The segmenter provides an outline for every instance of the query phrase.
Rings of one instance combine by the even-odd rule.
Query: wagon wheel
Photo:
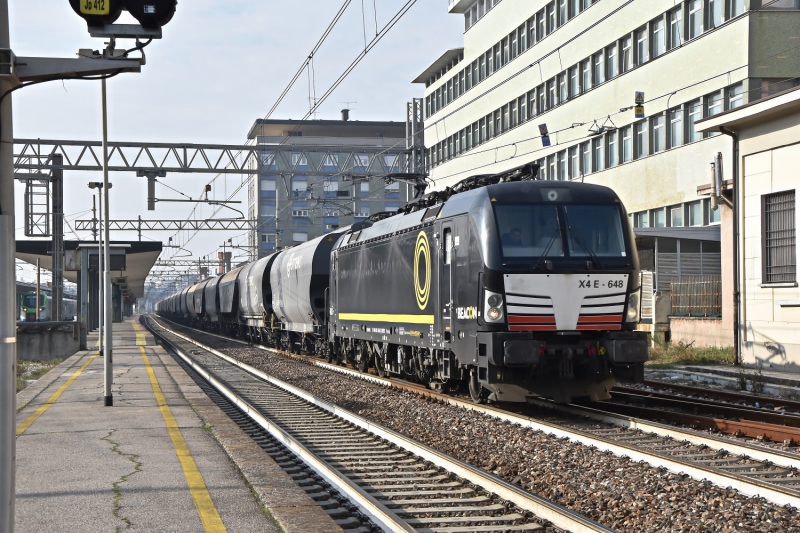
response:
[[[377,373],[379,377],[387,377],[388,373],[385,368],[386,360],[386,347],[382,351],[376,352],[375,357],[375,362],[374,362]]]
[[[359,343],[356,348],[356,367],[359,371],[363,372],[367,372],[369,367],[369,351],[365,343]]]
[[[473,371],[470,373],[469,386],[469,390],[472,401],[477,404],[480,404],[484,402],[483,391],[482,385],[478,382],[477,372]]]

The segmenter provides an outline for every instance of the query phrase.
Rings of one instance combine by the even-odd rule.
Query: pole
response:
[[[61,321],[63,317],[64,246],[64,214],[63,191],[63,169],[54,169],[51,174],[52,206],[53,206],[52,217],[53,226],[52,235],[52,284],[51,321]],[[55,153],[52,157],[52,164],[57,166],[63,164],[63,156]]]
[[[102,78],[102,120],[103,138],[102,142],[103,154],[103,233],[105,245],[103,252],[103,286],[105,291],[103,304],[104,310],[104,324],[103,331],[105,352],[104,357],[104,406],[113,406],[112,385],[113,375],[112,352],[112,303],[110,269],[109,211],[109,191],[108,152],[108,125],[106,80]]]
[[[35,292],[36,306],[36,310],[35,314],[36,318],[36,322],[40,322],[40,314],[41,284],[41,280],[40,259],[37,258],[36,263],[37,272],[36,277],[36,287]]]
[[[97,302],[98,316],[98,350],[101,357],[104,357],[103,329],[104,317],[103,305],[104,301],[103,268],[103,221],[102,217],[103,209],[103,189],[101,186],[98,190],[98,200],[100,216],[99,224],[100,228],[98,242],[98,269],[97,274],[98,278],[98,298]]]
[[[16,418],[16,332],[15,293],[16,271],[14,258],[15,254],[15,222],[12,111],[12,96],[7,94],[0,105],[0,530],[13,533],[15,524]],[[8,9],[8,0],[0,0],[0,48],[10,49]],[[12,88],[12,82],[5,77],[0,80],[0,94]]]

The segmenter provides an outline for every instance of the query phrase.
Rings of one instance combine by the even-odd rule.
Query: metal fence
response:
[[[676,316],[703,317],[721,317],[721,277],[716,275],[706,276],[686,276],[671,282],[671,315]]]

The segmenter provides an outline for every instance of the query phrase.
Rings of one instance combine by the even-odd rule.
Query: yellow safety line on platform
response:
[[[16,428],[16,437],[19,437],[23,433],[45,412],[56,402],[63,393],[77,378],[83,371],[99,354],[95,352],[51,397],[23,422]]]
[[[139,346],[157,402],[188,484],[190,492],[205,532],[227,532],[204,482],[203,478],[173,415],[168,405],[145,351],[145,347]]]
[[[142,330],[141,326],[135,322],[132,322],[132,326],[135,332],[136,338],[136,346],[145,346],[147,345],[146,341],[145,334]]]

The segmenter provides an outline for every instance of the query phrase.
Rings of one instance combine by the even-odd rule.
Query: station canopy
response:
[[[120,286],[123,292],[130,294],[137,299],[143,298],[145,280],[158,258],[162,250],[162,242],[118,241],[111,241],[112,253],[125,253],[124,270],[111,270],[111,278],[113,283]],[[52,269],[52,240],[27,240],[25,241],[16,241],[16,258],[36,266],[37,258],[40,262],[40,267],[48,270]],[[80,250],[84,248],[91,248],[96,253],[98,243],[94,241],[64,241],[65,257],[65,267],[64,278],[70,282],[77,283],[80,276]],[[112,258],[111,264],[113,268],[120,265]],[[91,269],[95,269],[97,265],[90,260]]]

